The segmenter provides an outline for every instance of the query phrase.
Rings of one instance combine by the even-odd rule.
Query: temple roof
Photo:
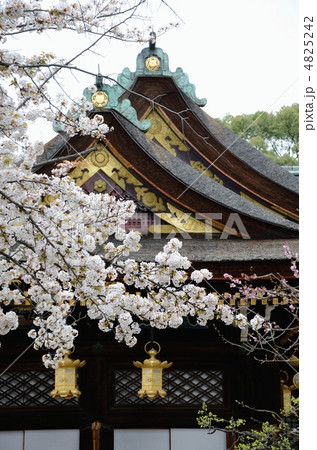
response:
[[[198,119],[204,124],[211,134],[215,136],[219,142],[233,154],[244,162],[254,170],[278,184],[294,192],[298,193],[298,181],[295,177],[291,175],[289,171],[274,162],[263,154],[241,137],[237,135],[225,126],[209,116],[190,99],[187,99],[187,102]]]
[[[186,233],[191,236],[206,235],[223,240],[228,237],[236,239],[296,239],[298,235],[298,179],[210,116],[200,108],[206,104],[206,99],[200,99],[196,96],[195,87],[180,67],[171,73],[167,54],[153,44],[141,51],[137,57],[136,72],[124,67],[116,85],[106,84],[100,73],[96,80],[96,92],[85,88],[84,95],[94,106],[93,114],[102,114],[106,123],[114,129],[102,143],[88,136],[68,136],[59,129],[58,136],[46,144],[44,154],[36,170],[49,172],[57,161],[82,155],[82,161],[69,175],[88,192],[111,192],[121,198],[130,198],[137,202],[139,212],[151,214],[152,219],[148,221],[146,232],[152,234],[158,230],[154,220],[159,219],[162,233]]]
[[[143,151],[159,166],[171,176],[180,182],[183,186],[184,194],[177,197],[185,196],[185,190],[190,190],[192,194],[194,192],[203,197],[227,208],[231,211],[283,227],[293,230],[297,230],[297,224],[285,219],[278,215],[248,200],[210,178],[199,174],[197,177],[197,171],[190,165],[175,157],[154,141],[150,140],[135,127],[122,117],[115,114],[119,123],[121,123],[127,132],[141,146]],[[207,210],[199,212],[206,213],[213,211]],[[131,164],[132,158],[129,161]]]

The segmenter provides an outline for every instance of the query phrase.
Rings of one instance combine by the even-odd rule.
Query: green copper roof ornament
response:
[[[119,101],[119,97],[125,92],[125,88],[119,84],[116,83],[112,85],[103,83],[103,75],[99,72],[96,77],[95,86],[97,90],[94,92],[88,88],[84,90],[83,94],[88,101],[92,103],[95,111],[99,111],[114,110],[121,114],[142,131],[146,132],[150,128],[151,124],[148,120],[138,121],[136,110],[131,105],[130,100],[126,99]]]
[[[86,99],[93,104],[94,108],[99,110],[114,109],[116,108],[119,102],[119,97],[124,93],[124,89],[117,84],[110,85],[103,82],[103,76],[99,71],[96,77],[94,86],[84,89],[83,94]]]
[[[165,76],[172,77],[180,90],[190,97],[198,106],[205,106],[207,102],[206,98],[199,99],[196,95],[195,91],[196,89],[195,85],[190,83],[188,75],[184,72],[182,68],[177,68],[175,72],[171,72],[169,68],[169,56],[160,48],[156,48],[156,34],[152,31],[149,38],[149,46],[145,48],[138,54],[136,62],[136,70],[133,74],[127,67],[123,69],[122,73],[118,75],[117,80],[120,85],[121,86],[126,89],[130,89],[138,76]]]
[[[144,132],[148,131],[151,125],[150,121],[146,120],[139,121],[137,115],[136,111],[131,105],[130,100],[126,99],[119,101],[119,97],[125,92],[125,88],[119,84],[116,83],[112,85],[104,83],[102,74],[98,70],[94,86],[84,89],[83,94],[88,102],[92,103],[94,112],[102,112],[110,110],[115,110]],[[53,125],[54,130],[58,133],[62,129],[59,123]],[[82,114],[79,112],[71,115],[74,120],[75,120]]]

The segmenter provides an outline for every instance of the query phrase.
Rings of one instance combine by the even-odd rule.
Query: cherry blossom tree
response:
[[[106,194],[86,194],[66,176],[71,164],[67,162],[59,164],[50,176],[33,173],[32,168],[43,149],[43,143],[29,141],[26,124],[40,116],[52,121],[57,117],[68,134],[90,134],[102,140],[109,129],[99,114],[89,117],[86,113],[92,106],[80,99],[73,105],[77,117],[67,113],[65,99],[51,97],[49,85],[62,70],[75,70],[74,59],[65,61],[45,52],[31,58],[2,48],[0,52],[1,86],[0,128],[3,136],[0,145],[0,274],[0,335],[18,328],[18,317],[9,307],[30,300],[35,312],[34,327],[28,334],[34,341],[34,348],[48,350],[42,359],[47,367],[55,367],[67,350],[72,348],[78,332],[76,328],[76,304],[85,304],[88,318],[97,320],[100,329],[105,332],[113,330],[116,339],[132,346],[136,341],[136,335],[140,332],[139,321],[145,321],[155,328],[178,327],[187,315],[197,316],[198,323],[204,324],[215,316],[215,310],[229,324],[234,320],[234,312],[218,304],[217,298],[199,286],[200,281],[211,279],[212,275],[208,270],[194,270],[189,277],[190,261],[179,253],[181,242],[176,239],[169,241],[151,263],[137,262],[128,256],[139,249],[140,235],[134,231],[126,232],[123,224],[134,214],[134,204],[130,201],[120,201]],[[89,49],[105,36],[116,39],[143,39],[137,28],[127,28],[128,22],[135,18],[145,1],[128,2],[113,0],[106,2],[100,0],[69,3],[63,0],[56,4],[49,2],[10,0],[1,4],[0,38],[2,45],[10,38],[32,33],[55,32],[65,29],[88,34],[96,39],[84,50]],[[130,293],[130,286],[142,291],[143,295]]]
[[[293,368],[294,357],[297,358],[299,347],[299,287],[298,283],[299,275],[299,254],[292,254],[288,246],[284,245],[285,256],[290,261],[290,270],[293,275],[294,283],[290,284],[285,278],[273,273],[262,276],[241,274],[241,278],[235,278],[227,273],[223,275],[228,280],[230,288],[234,291],[234,297],[238,293],[240,304],[244,305],[241,319],[245,324],[245,328],[242,333],[241,339],[238,344],[232,342],[231,345],[243,345],[244,350],[263,363],[271,361],[287,364]],[[264,313],[260,314],[250,304],[251,299],[260,299],[265,304]],[[272,317],[275,310],[279,313],[276,320]],[[269,283],[264,282],[269,278]],[[240,319],[238,314],[236,320]]]

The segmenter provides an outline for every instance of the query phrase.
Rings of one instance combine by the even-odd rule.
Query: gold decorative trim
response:
[[[156,212],[160,211],[161,212],[166,210],[166,208],[164,205],[163,199],[159,197],[153,192],[149,191],[150,190],[146,187],[136,187],[135,189],[137,196],[137,200],[142,201],[142,203],[153,211]]]
[[[107,152],[104,149],[104,148],[99,147],[97,150],[90,153],[90,160],[93,165],[97,167],[105,167],[109,160],[109,156]]]
[[[207,166],[205,166],[202,162],[198,161],[190,161],[190,165],[204,175],[212,179],[218,183],[222,185],[223,185],[223,180],[216,175],[211,171],[209,170]]]
[[[177,156],[176,151],[185,152],[189,152],[189,149],[180,138],[174,131],[166,122],[156,110],[151,110],[151,111],[146,118],[151,122],[151,126],[149,130],[146,134],[147,137],[152,140],[155,138],[166,150],[174,156]]]
[[[167,206],[170,212],[157,214],[161,219],[170,224],[174,227],[180,232],[182,231],[191,234],[217,234],[222,233],[214,227],[203,221],[201,221],[193,217],[189,214],[179,209],[175,206],[170,203],[167,203]]]
[[[101,178],[96,181],[95,180],[94,186],[94,190],[100,193],[106,191],[107,187],[107,182]]]
[[[133,186],[135,198],[139,201],[154,214],[166,222],[166,224],[157,224],[149,226],[149,232],[156,232],[160,233],[171,232],[185,232],[191,234],[218,234],[222,232],[222,227],[217,227],[208,223],[204,220],[200,220],[181,210],[172,204],[166,201],[147,187],[128,170],[102,143],[98,143],[97,148],[87,155],[70,174],[70,177],[75,180],[77,185],[81,186],[100,170],[101,170],[115,183],[124,191],[127,191],[127,185]],[[106,182],[99,178],[94,185],[94,189],[98,192],[103,192],[106,188]]]
[[[240,190],[240,195],[244,198],[261,207],[279,216],[284,218],[288,216],[285,213],[279,212],[276,211],[275,208],[271,208],[267,206],[264,205],[258,201],[257,201],[250,196],[241,191]]]

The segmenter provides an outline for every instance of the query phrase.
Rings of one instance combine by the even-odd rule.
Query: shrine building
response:
[[[140,261],[151,261],[172,236],[184,241],[181,253],[189,258],[194,269],[208,268],[214,275],[205,288],[216,294],[220,300],[243,310],[250,306],[267,318],[278,317],[283,298],[279,297],[269,300],[260,297],[252,299],[249,305],[242,304],[238,295],[231,297],[226,272],[238,278],[243,274],[265,276],[263,283],[270,283],[269,273],[279,274],[291,283],[297,284],[282,246],[287,245],[294,253],[298,251],[298,177],[275,163],[206,113],[203,108],[208,100],[196,97],[196,88],[182,68],[170,71],[168,54],[151,43],[137,55],[135,72],[125,67],[115,83],[108,84],[101,74],[91,81],[96,85],[95,93],[85,88],[84,95],[95,107],[89,114],[101,114],[112,131],[101,141],[90,136],[69,136],[56,125],[56,135],[45,147],[45,151],[35,169],[38,173],[49,173],[62,159],[77,160],[77,164],[69,176],[86,192],[109,193],[120,199],[132,199],[136,204],[136,212],[126,228],[142,232],[142,249],[130,257]],[[54,388],[54,370],[45,369],[41,361],[42,353],[31,348],[20,357],[0,379],[0,449],[7,450],[146,450],[190,450],[225,449],[233,443],[232,438],[218,431],[212,434],[198,428],[196,418],[202,402],[206,402],[210,410],[222,417],[246,417],[246,413],[236,400],[256,408],[277,411],[282,407],[281,374],[279,364],[262,364],[243,350],[244,334],[240,329],[213,322],[203,327],[188,319],[179,329],[155,330],[144,324],[136,345],[131,348],[114,340],[113,334],[101,332],[96,324],[88,319],[77,324],[80,331],[72,358],[87,362],[78,371],[78,387],[82,395],[68,399],[52,397],[51,392]],[[163,387],[166,397],[140,398],[141,370],[132,363],[146,359],[147,342],[157,342],[158,360],[174,363],[163,370]],[[0,373],[30,344],[27,333],[32,313],[31,306],[17,306],[22,327],[3,337],[0,355]],[[225,341],[234,341],[238,345],[230,345]]]

